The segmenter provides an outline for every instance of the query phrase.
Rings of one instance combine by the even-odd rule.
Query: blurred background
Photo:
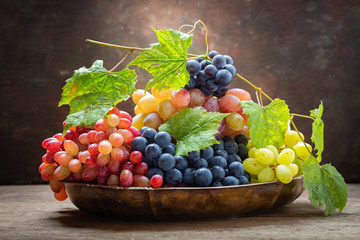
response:
[[[42,140],[62,131],[62,123],[69,111],[67,107],[57,107],[65,80],[72,76],[73,71],[83,66],[89,67],[97,59],[103,59],[105,68],[110,69],[125,55],[127,51],[86,43],[85,38],[127,46],[146,47],[158,40],[151,28],[161,29],[166,28],[178,29],[182,24],[192,24],[201,18],[209,30],[208,40],[210,49],[232,56],[238,72],[264,90],[268,95],[286,100],[292,113],[309,114],[309,110],[317,108],[322,99],[325,108],[323,119],[325,123],[325,150],[323,154],[323,163],[332,163],[348,182],[360,182],[360,129],[357,125],[360,121],[360,0],[243,0],[239,1],[227,0],[168,1],[146,0],[123,1],[97,0],[62,0],[0,0],[0,148],[2,154],[0,160],[0,184],[19,184],[42,183],[38,170],[44,150],[41,146]],[[199,26],[194,33],[193,44],[189,52],[201,54],[205,52],[204,29]],[[311,134],[311,120],[295,118],[295,122],[308,142]],[[139,77],[138,88],[143,88],[151,76],[137,68]],[[249,90],[255,100],[255,92],[239,79],[234,79],[231,86]],[[132,101],[117,105],[123,110],[133,113]]]

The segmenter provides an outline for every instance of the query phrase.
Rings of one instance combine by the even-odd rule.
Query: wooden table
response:
[[[99,240],[108,239],[224,239],[360,239],[360,184],[349,184],[349,196],[347,205],[343,211],[330,216],[324,217],[323,210],[315,209],[310,203],[306,192],[293,203],[269,213],[251,217],[189,221],[170,221],[165,222],[147,221],[127,221],[88,214],[79,210],[68,200],[60,203],[54,199],[51,191],[47,185],[0,186],[0,239],[95,239]]]

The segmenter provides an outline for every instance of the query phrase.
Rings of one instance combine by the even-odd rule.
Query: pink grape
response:
[[[107,181],[107,185],[110,186],[118,186],[120,184],[119,177],[117,175],[113,174],[111,175],[110,175]]]
[[[64,136],[64,139],[69,140],[75,140],[77,136],[77,135],[74,131],[70,130],[67,130]]]
[[[98,175],[97,180],[97,184],[100,185],[107,185],[108,177],[107,176],[103,177],[99,177]]]
[[[81,162],[77,159],[72,159],[69,163],[69,168],[71,172],[78,172],[81,168],[82,167]]]
[[[110,127],[115,127],[119,124],[120,120],[119,116],[118,116],[115,114],[111,114],[107,116],[106,121],[107,125]]]
[[[59,140],[55,139],[53,140],[49,140],[51,141],[47,142],[46,147],[46,149],[50,151],[51,152],[56,152],[60,150],[61,148],[61,142]]]
[[[48,152],[45,157],[45,160],[47,164],[51,164],[55,163],[54,155],[57,153],[54,152]]]
[[[123,150],[124,154],[123,161],[127,161],[131,159],[130,158],[131,149],[130,149],[127,147],[123,145],[124,146],[119,147]]]
[[[92,155],[90,157],[89,155],[86,159],[85,164],[89,167],[95,167],[97,164],[97,157]]]
[[[68,196],[67,195],[66,191],[65,190],[65,186],[63,183],[61,190],[59,192],[55,193],[54,194],[55,199],[59,200],[57,201],[62,201],[66,200]]]
[[[54,135],[53,138],[55,138],[61,142],[64,140],[63,137],[64,136],[60,133],[58,133]]]
[[[133,134],[134,138],[140,136],[141,136],[141,135],[140,131],[136,128],[132,126],[130,126],[128,130]]]
[[[56,167],[51,165],[46,165],[48,166],[45,166],[41,173],[41,176],[44,181],[48,181],[53,175],[53,173]]]
[[[103,119],[98,120],[95,125],[95,127],[94,127],[96,131],[103,131],[105,132],[107,130],[108,126],[106,122],[105,118],[101,118]]]
[[[124,141],[124,140],[123,136],[119,133],[112,133],[109,137],[109,142],[113,145],[111,146],[118,147],[122,146],[122,145]]]
[[[51,189],[54,193],[56,193],[60,192],[60,191],[62,187],[63,183],[62,183],[58,181],[52,177],[51,177],[49,181],[49,185]]]
[[[82,179],[85,181],[89,182],[96,178],[97,177],[96,168],[97,167],[86,167],[82,173]]]
[[[220,108],[225,112],[237,112],[241,107],[241,101],[236,96],[232,95],[224,95],[220,100]]]
[[[108,154],[104,155],[100,153],[100,154],[97,155],[97,165],[100,166],[105,166],[110,160],[111,159],[110,154]]]
[[[87,151],[80,152],[78,155],[78,159],[79,159],[81,163],[85,163],[86,162],[86,158],[90,156],[90,155],[89,151],[85,150]]]
[[[251,97],[249,93],[249,92],[246,91],[246,90],[238,88],[232,88],[234,89],[229,89],[226,93],[225,95],[233,95],[237,97],[242,101],[251,101]]]
[[[132,121],[132,118],[130,114],[124,111],[119,111],[119,115],[117,115],[121,118],[125,118],[129,120],[131,125]]]
[[[78,138],[79,142],[82,144],[87,145],[91,143],[88,137],[88,134],[86,133],[81,134]]]
[[[95,143],[95,136],[97,132],[98,131],[92,130],[91,129],[88,133],[88,137],[91,143]]]
[[[124,140],[125,143],[130,144],[134,138],[134,136],[129,130],[123,129],[119,129],[118,132],[119,133],[123,136]]]
[[[108,176],[109,170],[107,166],[98,166],[97,169],[97,176],[100,177],[104,178]]]
[[[148,169],[148,165],[144,162],[139,162],[141,163],[136,164],[134,171],[135,174],[140,175],[145,175],[147,173]]]
[[[150,182],[152,187],[157,188],[162,186],[163,182],[163,177],[161,175],[157,174],[156,174],[152,176]]]
[[[77,126],[79,127],[76,127],[76,133],[80,134],[79,135],[83,133],[87,133],[92,129],[89,127],[81,126]]]
[[[207,99],[204,104],[203,107],[207,110],[205,111],[212,112],[220,112],[220,107],[218,99],[214,98],[216,97],[212,97],[208,99]]]
[[[113,148],[111,152],[111,156],[113,160],[120,162],[124,160],[124,151],[120,148]]]
[[[61,151],[57,152],[54,156],[54,158],[57,163],[62,166],[68,166],[70,161],[73,159],[73,156],[72,156],[65,151]]]
[[[141,162],[143,158],[143,156],[141,152],[139,151],[133,151],[130,155],[130,160],[133,164],[137,164]]]
[[[106,133],[104,131],[100,131],[96,133],[95,138],[95,143],[97,143],[101,142],[101,141],[106,139]]]
[[[120,172],[121,162],[116,161],[114,160],[110,160],[108,163],[109,172],[112,174],[114,174],[119,175]]]
[[[124,162],[121,166],[121,171],[125,170],[125,169],[130,171],[133,172],[135,167],[134,164],[128,161],[126,162]]]
[[[124,129],[128,129],[131,125],[131,123],[129,119],[125,118],[120,118],[119,122],[117,126],[118,126],[118,128]]]
[[[106,130],[105,134],[106,138],[109,138],[110,135],[117,132],[118,129],[115,127],[110,127]]]
[[[150,181],[146,176],[140,175],[134,175],[133,178],[133,183],[135,187],[150,187]]]
[[[111,143],[108,140],[105,140],[101,141],[98,145],[98,149],[100,153],[105,154],[110,154],[113,148],[112,147]]]
[[[98,148],[98,144],[96,143],[92,143],[94,144],[90,144],[88,147],[88,151],[90,154],[91,155],[98,155],[99,153]]]
[[[70,175],[71,172],[68,166],[58,166],[54,171],[53,176],[56,180],[60,181],[66,178]]]
[[[190,102],[190,95],[188,91],[183,88],[180,89],[176,91],[171,94],[171,101],[175,107],[183,107],[187,106]]]
[[[200,89],[194,88],[189,91],[190,97],[190,104],[189,102],[190,107],[201,106],[205,103],[206,98],[204,94]]]
[[[62,143],[64,143],[64,148],[66,152],[72,156],[73,156],[77,155],[79,151],[79,147],[78,146],[74,141],[70,140],[66,140]]]
[[[52,137],[50,138],[46,138],[44,141],[43,139],[42,146],[44,149],[47,149],[46,146],[47,143],[52,140],[58,140],[56,138]]]
[[[121,186],[126,187],[130,187],[132,185],[133,181],[133,175],[129,170],[125,169],[126,170],[122,170],[120,174],[120,180]]]

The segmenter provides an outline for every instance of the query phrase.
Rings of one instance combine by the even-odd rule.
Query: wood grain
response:
[[[61,202],[55,200],[49,187],[45,185],[17,186],[0,186],[0,239],[97,239],[192,239],[306,239],[358,239],[360,232],[360,184],[349,184],[349,197],[347,205],[343,211],[330,216],[324,217],[323,210],[315,209],[308,200],[306,192],[290,205],[282,207],[275,211],[261,215],[238,218],[185,221],[132,221],[88,214],[79,210],[68,200]]]

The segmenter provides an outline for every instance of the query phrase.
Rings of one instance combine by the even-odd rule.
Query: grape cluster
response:
[[[223,97],[229,88],[229,84],[231,83],[232,79],[236,74],[236,70],[233,64],[233,60],[230,56],[226,55],[220,55],[215,51],[211,51],[208,55],[211,60],[207,60],[200,58],[193,60],[187,60],[186,68],[190,75],[190,78],[188,83],[185,87],[186,90],[195,89],[199,89],[203,92],[206,97],[212,95],[219,98]]]
[[[246,135],[242,134],[237,136],[235,140],[231,137],[225,137],[224,140],[218,139],[219,143],[198,152],[190,152],[188,157],[180,156],[175,156],[176,149],[176,145],[170,142],[171,138],[166,132],[156,132],[153,128],[144,127],[140,130],[143,136],[133,139],[132,146],[132,150],[142,152],[144,156],[143,160],[148,164],[149,169],[145,176],[152,180],[155,176],[163,181],[164,186],[198,186],[202,187],[213,186],[224,186],[244,184],[248,184],[250,180],[250,175],[244,171],[241,158],[245,159],[247,156],[247,150],[246,145],[248,140]]]
[[[269,182],[278,180],[286,184],[287,183],[291,182],[292,178],[303,173],[299,166],[302,166],[301,161],[308,159],[312,150],[311,145],[303,142],[304,138],[303,133],[298,134],[295,130],[290,130],[285,133],[285,145],[277,149],[274,145],[269,145],[264,148],[251,148],[248,153],[249,158],[245,159],[243,163],[245,170],[251,174],[252,182]]]

